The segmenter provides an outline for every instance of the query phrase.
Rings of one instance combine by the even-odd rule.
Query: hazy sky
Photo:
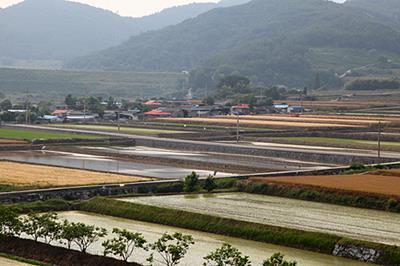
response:
[[[132,16],[137,17],[146,15],[154,13],[168,7],[196,2],[218,2],[218,0],[73,0],[76,2],[80,2],[88,4],[94,6],[103,8],[108,9],[125,16]],[[0,7],[4,7],[3,8],[16,3],[21,2],[21,0],[0,0]],[[338,2],[342,2],[345,0],[333,0]]]

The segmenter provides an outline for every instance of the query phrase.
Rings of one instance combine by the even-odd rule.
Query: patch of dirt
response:
[[[264,178],[260,177],[248,179],[251,182],[259,182],[281,184],[285,184],[293,186],[307,186],[355,192],[369,193],[373,194],[389,196],[400,197],[400,170],[388,170],[386,171],[381,171],[364,174],[346,175],[307,176],[294,176],[272,177]]]

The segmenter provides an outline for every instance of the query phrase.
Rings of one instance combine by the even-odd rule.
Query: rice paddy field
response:
[[[265,178],[259,177],[250,179],[250,182],[260,182],[291,185],[298,186],[308,186],[328,189],[341,190],[356,192],[361,192],[371,194],[376,194],[396,197],[400,197],[400,170],[383,170],[361,174],[347,175],[308,176],[293,176],[271,177]]]
[[[53,132],[49,132],[37,130],[10,129],[6,128],[0,128],[0,139],[9,139],[8,142],[11,140],[22,140],[45,139],[71,139],[75,138],[84,139],[98,139],[103,137],[97,136],[87,135],[81,134],[65,133]],[[1,144],[10,144],[8,143],[0,143]]]
[[[366,209],[341,206],[336,205],[269,196],[244,193],[220,193],[216,194],[184,195],[159,196],[145,197],[123,198],[120,200],[134,203],[180,210],[204,214],[237,220],[316,232],[330,233],[332,234],[350,238],[394,245],[400,245],[400,214]]]
[[[134,182],[147,181],[151,179],[141,177],[97,172],[71,169],[56,167],[43,166],[27,164],[8,162],[2,161],[4,162],[0,162],[0,183],[2,186],[6,185],[18,187],[47,188],[52,187],[75,186],[87,185],[106,184],[129,182]]]

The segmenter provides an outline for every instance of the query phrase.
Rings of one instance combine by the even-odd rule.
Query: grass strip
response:
[[[16,129],[0,128],[0,138],[28,140],[30,141],[36,139],[99,139],[103,137],[97,136],[88,135],[80,134],[66,133],[50,132],[35,130]]]
[[[106,198],[96,198],[83,202],[78,206],[79,210],[112,216],[178,227],[240,238],[292,247],[313,251],[330,254],[340,238],[329,234],[313,232],[308,232],[294,229],[290,229],[254,223],[195,213],[178,210],[157,207],[125,202]]]
[[[4,253],[0,253],[0,257],[1,257],[12,260],[28,264],[32,265],[43,266],[50,266],[53,264],[49,264],[45,263],[30,259],[28,259],[16,256]]]

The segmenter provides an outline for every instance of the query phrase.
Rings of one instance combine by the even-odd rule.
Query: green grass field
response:
[[[149,72],[125,72],[81,71],[51,70],[12,69],[0,68],[0,91],[13,100],[19,97],[25,97],[29,96],[31,101],[57,100],[64,99],[67,94],[71,94],[75,96],[83,96],[86,94],[93,96],[101,96],[107,98],[111,96],[118,98],[153,97],[165,96],[176,91],[182,85],[178,85],[180,80],[185,79],[185,75],[181,73]]]
[[[168,130],[160,129],[155,129],[139,128],[125,127],[121,127],[120,130],[121,133],[135,134],[142,135],[150,135],[167,134],[171,134],[186,133],[183,131]],[[78,125],[68,124],[65,124],[61,125],[54,125],[53,127],[61,128],[76,129],[92,130],[105,131],[117,132],[118,130],[116,126],[112,126],[92,125]]]
[[[80,134],[66,133],[50,132],[34,130],[11,129],[4,128],[0,128],[0,138],[7,139],[27,140],[42,139],[70,139],[74,138],[85,139],[96,139],[101,138],[103,137],[87,135]]]
[[[343,147],[366,148],[377,148],[378,146],[377,141],[351,139],[331,138],[317,137],[290,137],[286,138],[273,138],[280,141],[287,141],[291,143],[308,144],[315,145],[329,146],[327,145]],[[381,142],[381,147],[387,149],[400,150],[400,142]]]

